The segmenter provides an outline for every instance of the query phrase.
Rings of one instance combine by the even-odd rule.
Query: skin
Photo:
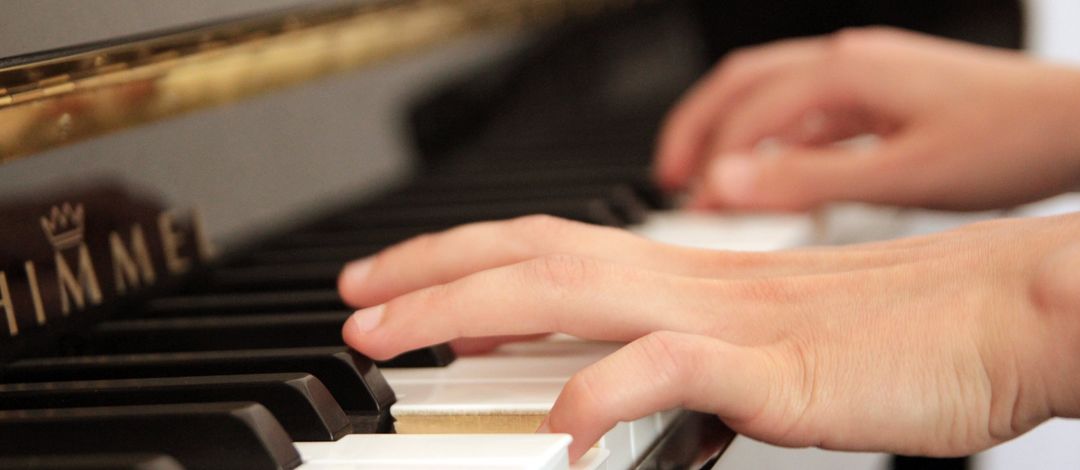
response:
[[[1073,189],[1080,178],[1080,135],[1076,107],[1080,100],[1080,71],[1037,62],[1018,53],[989,49],[888,29],[856,29],[826,37],[785,41],[733,53],[692,89],[670,115],[662,131],[656,161],[656,178],[666,189],[691,191],[693,208],[796,210],[813,208],[827,202],[847,200],[952,209],[985,209],[1017,204]],[[833,144],[837,141],[865,133],[878,136],[878,144],[867,149]],[[772,151],[762,152],[759,144],[770,138]]]
[[[868,244],[763,253],[709,251],[662,245],[621,231],[539,216],[469,225],[413,239],[346,267],[338,282],[344,300],[362,308],[342,328],[346,343],[380,360],[414,348],[451,340],[460,348],[478,351],[511,340],[559,331],[586,338],[629,342],[621,350],[572,376],[540,430],[573,434],[571,457],[576,459],[613,425],[677,406],[716,414],[737,432],[778,445],[938,456],[968,455],[1012,438],[1053,416],[1080,417],[1080,226],[1080,214],[1049,218],[999,220],[928,236]],[[1080,80],[1078,73],[1031,62],[1022,57],[893,31],[858,30],[832,37],[779,43],[740,53],[721,63],[673,113],[664,130],[657,161],[658,179],[671,188],[691,187],[697,207],[799,209],[841,199],[959,208],[982,208],[1016,203],[1060,192],[1080,179]],[[879,146],[858,152],[832,143],[868,131],[879,135]],[[770,136],[787,142],[777,155],[755,155],[756,143]],[[744,167],[731,177],[731,160]],[[804,124],[806,112],[816,117],[809,128]]]

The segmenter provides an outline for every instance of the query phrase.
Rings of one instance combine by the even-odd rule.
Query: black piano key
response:
[[[629,148],[621,146],[610,146],[606,148],[598,148],[594,143],[553,143],[529,148],[512,145],[485,146],[481,148],[467,149],[453,160],[431,172],[430,174],[480,174],[496,172],[501,173],[526,173],[541,170],[556,170],[579,173],[594,173],[623,172],[635,174],[644,174],[650,172],[650,161],[632,157],[645,153],[639,148]],[[606,151],[614,154],[602,155]],[[484,154],[491,151],[491,155]]]
[[[383,247],[426,233],[437,232],[451,227],[442,225],[424,225],[426,226],[405,227],[356,228],[332,230],[309,227],[279,236],[270,241],[267,245],[282,248],[294,247],[299,248],[317,246],[350,245],[372,245]]]
[[[104,454],[94,453],[59,455],[32,455],[9,457],[0,457],[0,469],[7,470],[185,470],[182,465],[170,456],[161,454],[143,453],[128,453]]]
[[[203,278],[193,283],[191,289],[206,293],[256,291],[264,291],[272,289],[329,289],[336,286],[337,279],[344,266],[341,261],[316,262],[282,263],[278,264],[262,263],[249,266],[241,266],[223,267],[212,271]]]
[[[569,185],[554,185],[543,187],[487,187],[471,188],[467,191],[461,191],[456,188],[429,188],[425,190],[421,188],[408,188],[390,193],[363,204],[362,208],[400,208],[421,207],[498,202],[530,202],[562,198],[578,198],[607,197],[616,192],[630,190],[631,186],[623,184],[610,184],[595,186]]]
[[[505,171],[501,173],[494,169],[491,173],[443,174],[430,176],[417,182],[417,188],[421,190],[456,188],[463,191],[478,187],[521,187],[526,186],[541,187],[553,184],[599,185],[618,183],[630,185],[641,199],[649,203],[651,208],[663,208],[667,206],[666,196],[654,184],[647,170],[636,168],[610,168],[594,171],[577,171],[573,169],[540,169],[528,172]]]
[[[256,402],[269,409],[292,438],[297,441],[333,441],[353,430],[345,413],[318,379],[303,373],[187,377],[5,384],[0,385],[0,410],[64,408],[226,402]]]
[[[444,367],[450,364],[456,360],[456,355],[452,349],[448,344],[441,344],[410,351],[399,355],[389,360],[377,362],[378,366],[383,369],[404,368]]]
[[[139,311],[135,313],[139,316],[150,317],[206,316],[211,315],[266,313],[287,311],[322,310],[340,310],[347,309],[336,289],[289,290],[258,292],[195,294],[158,298],[150,301]]]
[[[83,352],[87,354],[122,354],[164,352],[185,352],[335,346],[343,346],[341,330],[352,311],[317,311],[280,314],[186,317],[182,318],[140,319],[108,321],[98,325],[86,334]]]
[[[477,188],[466,191],[449,190],[409,191],[402,194],[388,197],[364,206],[352,213],[398,213],[422,209],[430,211],[436,210],[449,211],[462,205],[472,205],[497,203],[508,205],[520,204],[525,209],[539,201],[561,198],[596,199],[603,199],[610,209],[625,223],[639,223],[648,205],[638,198],[630,185],[617,184],[615,185],[587,186],[538,187],[509,188],[505,187],[487,188]]]
[[[300,465],[301,458],[288,436],[266,408],[256,403],[220,403],[0,411],[0,442],[5,456],[143,452],[170,455],[189,470],[239,469],[264,470],[292,469]]]
[[[633,465],[633,470],[646,470],[679,468],[694,469],[713,468],[717,460],[727,449],[735,435],[716,415],[687,411],[682,413],[669,425],[667,429],[647,451]]]
[[[125,354],[163,352],[184,352],[334,346],[344,346],[340,330],[352,312],[293,312],[283,314],[126,320],[105,322],[97,326],[84,337],[84,354]],[[448,345],[437,345],[404,353],[390,360],[377,363],[380,368],[395,367],[445,367],[456,358]]]
[[[593,224],[611,226],[624,226],[628,222],[618,217],[607,201],[601,197],[586,197],[580,198],[531,201],[496,201],[492,202],[420,207],[400,207],[391,209],[371,208],[360,208],[332,218],[327,221],[328,226],[345,228],[354,227],[396,227],[416,225],[455,225],[482,221],[501,220],[533,214],[544,214]]]
[[[466,172],[447,172],[430,174],[416,181],[415,188],[422,190],[434,188],[456,188],[463,191],[478,187],[519,187],[530,186],[539,187],[557,184],[568,185],[572,184],[585,186],[589,185],[618,184],[649,184],[650,176],[646,170],[638,167],[614,167],[602,166],[583,169],[575,168],[551,168],[543,166],[525,171],[501,168],[497,166],[477,166]]]
[[[345,262],[372,255],[383,249],[386,245],[373,246],[368,244],[338,244],[340,245],[271,248],[256,250],[238,258],[234,265],[245,267],[269,264],[283,264],[321,262],[335,262],[339,273]],[[319,287],[328,287],[325,283]],[[300,287],[291,287],[295,289]]]
[[[300,372],[310,374],[319,379],[350,418],[356,433],[367,433],[385,430],[389,424],[389,407],[395,400],[394,393],[371,360],[343,347],[286,349],[144,354],[27,359],[10,364],[0,372],[0,382],[6,383],[172,377]]]

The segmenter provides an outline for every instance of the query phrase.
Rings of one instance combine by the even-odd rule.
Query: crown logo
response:
[[[82,241],[84,233],[84,209],[82,204],[72,205],[66,202],[60,206],[53,206],[48,216],[42,216],[39,221],[46,236],[55,249],[60,250],[79,245]]]

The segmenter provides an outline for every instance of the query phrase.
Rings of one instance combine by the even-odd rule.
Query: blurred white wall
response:
[[[1051,60],[1080,65],[1080,1],[1074,0],[1026,0],[1028,36],[1027,47],[1034,55]]]

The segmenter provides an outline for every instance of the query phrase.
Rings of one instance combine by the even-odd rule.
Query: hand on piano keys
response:
[[[386,359],[416,348],[460,338],[507,337],[559,332],[594,340],[630,343],[571,376],[539,430],[572,434],[571,459],[577,459],[615,426],[678,407],[717,414],[738,433],[780,445],[942,456],[969,455],[1018,435],[1051,417],[1044,408],[1074,384],[1046,382],[1060,370],[1077,368],[1076,361],[1062,360],[1063,331],[1077,331],[1075,315],[1053,314],[1029,300],[1033,288],[1052,305],[1080,299],[1080,290],[1065,287],[1069,274],[1058,267],[1080,259],[1067,235],[1080,229],[1080,215],[995,222],[918,238],[834,248],[748,253],[681,248],[649,241],[618,230],[542,217],[476,224],[416,238],[348,266],[339,282],[343,297],[350,303],[371,306],[355,312],[344,329],[346,343],[372,358]],[[1034,392],[1034,396],[1015,396],[1017,387]],[[994,401],[1001,396],[1012,396],[1007,405]],[[1071,408],[1069,399],[1050,406]]]

